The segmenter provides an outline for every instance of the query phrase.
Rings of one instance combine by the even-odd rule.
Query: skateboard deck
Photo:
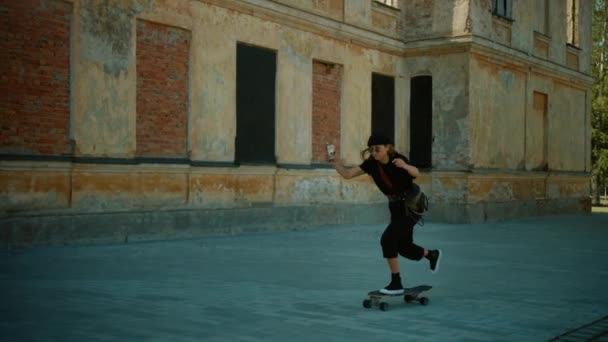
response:
[[[410,303],[415,301],[423,305],[427,305],[429,302],[429,298],[424,296],[418,296],[422,293],[431,289],[433,287],[429,285],[420,285],[414,287],[408,288],[404,288],[404,292],[400,294],[385,294],[380,292],[379,290],[368,292],[368,298],[363,300],[363,306],[366,308],[370,308],[376,306],[380,308],[380,310],[384,311],[388,310],[389,304],[383,300],[387,297],[394,297],[403,296],[405,302]]]

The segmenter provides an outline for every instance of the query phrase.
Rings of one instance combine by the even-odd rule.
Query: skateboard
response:
[[[427,305],[429,302],[429,298],[424,296],[418,296],[422,293],[431,289],[433,287],[429,285],[420,285],[413,287],[404,289],[404,293],[400,294],[386,294],[382,293],[378,290],[369,292],[367,298],[363,300],[363,307],[370,308],[374,306],[378,306],[380,310],[384,311],[388,311],[389,304],[383,300],[387,297],[394,297],[403,296],[405,302],[410,303],[415,301],[423,305]]]

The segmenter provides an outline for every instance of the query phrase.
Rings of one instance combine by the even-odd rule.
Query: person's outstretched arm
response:
[[[348,168],[343,166],[341,162],[335,161],[333,163],[336,170],[343,178],[348,179],[349,179],[365,174],[365,172],[358,166]]]

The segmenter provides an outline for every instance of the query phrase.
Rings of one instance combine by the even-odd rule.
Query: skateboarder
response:
[[[336,171],[345,179],[350,179],[366,173],[370,175],[378,187],[388,198],[391,217],[390,223],[381,237],[381,244],[384,258],[386,258],[391,272],[391,283],[379,291],[386,294],[400,294],[404,292],[399,271],[398,256],[399,254],[408,259],[420,261],[423,257],[429,260],[431,272],[437,272],[441,255],[441,250],[428,250],[413,243],[413,228],[420,218],[419,213],[413,212],[406,207],[406,200],[412,197],[419,188],[413,181],[419,174],[418,168],[409,164],[407,158],[396,151],[390,139],[380,135],[371,135],[367,144],[368,148],[362,151],[361,155],[364,160],[359,166],[348,168],[344,167],[341,162],[333,162]]]

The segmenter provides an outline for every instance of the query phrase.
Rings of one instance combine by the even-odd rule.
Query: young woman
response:
[[[338,162],[333,163],[336,170],[344,179],[350,179],[367,173],[371,176],[378,187],[388,198],[391,217],[390,223],[381,237],[381,244],[384,258],[386,258],[391,272],[391,283],[379,291],[388,294],[400,294],[404,292],[399,271],[398,254],[408,259],[420,261],[423,257],[429,260],[431,272],[437,272],[441,255],[441,250],[428,250],[413,243],[413,228],[420,218],[420,216],[406,208],[405,199],[414,195],[416,191],[420,191],[418,186],[414,184],[413,179],[419,175],[418,169],[408,163],[408,158],[396,152],[391,141],[387,137],[376,135],[371,135],[367,144],[368,148],[362,152],[363,163],[356,167],[346,168]]]

